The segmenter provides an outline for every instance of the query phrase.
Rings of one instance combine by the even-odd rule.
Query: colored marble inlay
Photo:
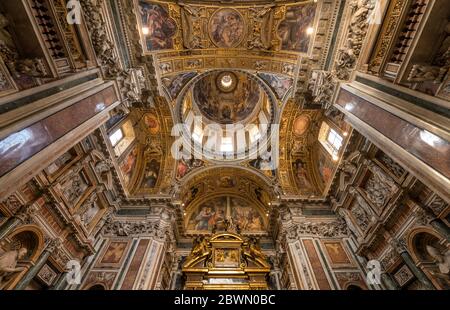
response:
[[[132,261],[126,275],[122,285],[121,290],[131,290],[136,279],[139,269],[144,258],[145,253],[147,248],[149,244],[149,240],[147,239],[142,239],[144,240],[140,240]]]
[[[303,243],[309,259],[316,279],[320,289],[329,290],[331,289],[330,285],[328,281],[325,273],[322,266],[318,255],[311,240],[303,240]]]
[[[331,261],[332,264],[339,265],[347,265],[351,264],[351,262],[346,253],[344,249],[339,241],[335,241],[337,242],[323,242],[323,244]]]
[[[337,104],[344,108],[348,113],[352,114],[397,144],[411,154],[448,178],[450,178],[450,148],[450,143],[438,136],[424,129],[418,127],[367,101],[344,89],[341,89],[337,100]]]
[[[63,136],[105,109],[118,100],[117,94],[112,86],[111,86],[72,105],[45,118],[19,131],[8,136],[0,141],[0,177],[7,173]]]

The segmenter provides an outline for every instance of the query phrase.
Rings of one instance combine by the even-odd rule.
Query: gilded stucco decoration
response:
[[[170,111],[164,98],[158,97],[153,108],[142,110],[133,110],[130,117],[135,124],[137,131],[136,143],[121,157],[120,167],[124,181],[128,188],[129,193],[139,196],[146,194],[168,194],[171,186],[170,180],[173,176],[173,170],[175,163],[170,153],[172,138],[169,133],[172,127],[172,120]]]
[[[326,50],[322,47],[329,41],[333,14],[336,14],[336,4],[327,0],[322,3],[308,1],[273,4],[250,5],[242,2],[230,5],[211,2],[194,3],[190,1],[179,3],[159,1],[133,1],[134,18],[126,17],[130,22],[137,21],[128,30],[131,39],[132,61],[149,65],[146,75],[158,82],[159,100],[171,102],[166,108],[172,117],[179,112],[176,102],[193,80],[209,71],[216,70],[223,73],[244,70],[266,84],[277,101],[277,115],[281,114],[280,165],[277,169],[260,169],[267,164],[264,159],[258,158],[240,163],[244,167],[257,172],[276,184],[278,179],[286,194],[303,192],[304,197],[319,195],[323,187],[315,175],[320,174],[311,162],[315,150],[307,150],[311,137],[317,138],[318,112],[310,110],[302,117],[286,117],[297,108],[291,99],[297,92],[297,88],[308,67],[323,60]],[[147,149],[162,150],[163,158],[171,156],[164,147],[149,145],[141,148],[142,162],[134,161],[132,154],[129,159],[130,166],[138,170],[146,170],[130,181],[136,195],[160,193],[161,171],[167,168]],[[167,171],[166,182],[171,177],[176,178],[174,184],[167,186],[166,191],[173,194],[186,177],[214,164],[204,160],[191,158],[175,161],[171,158],[172,176]],[[157,128],[168,130],[147,114],[140,122],[153,123],[153,128],[146,130],[146,135],[158,137]],[[194,96],[187,101],[186,109],[195,109],[199,97]],[[277,187],[276,191],[282,195],[281,189]],[[123,0],[125,6],[131,1]],[[153,139],[153,144],[158,144],[157,139]],[[309,28],[315,28],[311,34]],[[325,179],[330,177],[326,172]],[[134,149],[130,154],[137,153]]]
[[[319,192],[318,187],[313,176],[313,162],[311,161],[312,147],[317,139],[319,122],[322,116],[322,112],[315,110],[303,110],[296,105],[291,99],[285,106],[281,120],[280,127],[280,163],[278,171],[279,181],[284,195],[300,195],[306,198],[309,197],[318,196]]]

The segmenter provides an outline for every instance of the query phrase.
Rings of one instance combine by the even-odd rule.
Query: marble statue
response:
[[[445,253],[443,253],[433,246],[427,245],[426,247],[427,251],[430,255],[432,257],[435,259],[439,270],[439,273],[435,273],[435,275],[444,278],[449,279],[450,275],[450,250],[446,250]]]
[[[365,160],[364,162],[375,176],[383,183],[387,185],[392,193],[398,190],[398,186],[395,181],[376,164],[373,161],[369,160]]]
[[[355,198],[359,206],[360,206],[367,212],[373,215],[373,213],[372,209],[366,201],[358,191],[353,187],[352,186],[349,190],[349,193],[353,195]]]
[[[357,166],[353,163],[348,160],[344,160],[342,166],[341,165],[341,170],[339,178],[339,188],[342,192],[345,188],[345,186],[349,180],[353,177],[357,170]]]
[[[8,251],[0,256],[0,289],[2,289],[10,279],[11,275],[17,272],[23,271],[26,268],[22,267],[16,267],[18,260],[24,258],[28,251],[26,248],[22,247],[21,249]]]

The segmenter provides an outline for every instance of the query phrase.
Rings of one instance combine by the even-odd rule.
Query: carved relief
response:
[[[400,178],[404,175],[405,171],[401,166],[390,157],[388,156],[383,152],[379,151],[377,154],[377,159],[393,174],[396,178]]]
[[[346,37],[344,40],[344,45],[338,52],[335,67],[335,71],[336,77],[340,80],[348,80],[350,77],[353,70],[355,69],[357,60],[361,51],[363,42],[366,36],[368,28],[368,22],[371,17],[372,12],[375,7],[375,2],[372,0],[351,0],[349,3],[350,13],[350,20]]]
[[[0,91],[9,92],[10,88],[14,88],[13,82],[10,80],[9,76],[13,78],[21,89],[29,88],[37,85],[37,78],[42,78],[48,76],[49,74],[45,61],[41,58],[22,58],[14,41],[16,41],[8,30],[10,26],[10,22],[4,15],[0,13],[0,57],[9,71],[9,74],[4,70],[2,63],[0,67],[2,73],[0,73]]]
[[[108,28],[103,16],[104,16],[102,9],[103,3],[104,0],[80,0],[88,30],[91,36],[91,40],[98,59],[108,78],[115,78],[121,71],[115,49],[115,46],[113,42],[109,37]]]
[[[72,206],[76,205],[79,200],[85,192],[90,186],[90,182],[85,173],[82,169],[83,166],[79,165],[71,169],[67,174],[56,186],[61,193],[62,197],[67,204],[68,205]]]
[[[271,45],[271,31],[265,31],[266,29],[270,29],[273,22],[273,13],[272,6],[267,6],[262,8],[249,8],[250,12],[250,20],[252,24],[252,30],[249,35],[247,42],[249,49],[269,49]]]
[[[106,235],[121,236],[139,236],[143,235],[155,237],[164,239],[166,235],[167,230],[163,229],[160,225],[159,221],[143,221],[139,222],[119,221],[114,221],[106,224],[102,232]]]
[[[347,225],[344,220],[340,219],[338,221],[328,222],[304,222],[298,223],[291,227],[286,230],[286,237],[290,240],[297,240],[301,236],[311,235],[321,237],[344,237],[348,236],[348,229]]]
[[[37,275],[38,278],[48,286],[51,286],[54,281],[58,275],[48,264],[45,264],[40,270]]]
[[[371,222],[368,214],[363,207],[362,207],[357,203],[355,203],[350,209],[350,211],[352,215],[360,229],[364,232],[368,230],[370,223]]]
[[[339,181],[339,190],[343,191],[344,190],[346,185],[348,184],[355,174],[357,170],[357,165],[348,160],[344,160],[340,168]]]
[[[377,165],[373,161],[369,160],[365,160],[364,163],[369,169],[372,173],[372,175],[367,181],[365,185],[365,192],[368,199],[376,206],[380,208],[384,206],[385,202],[397,191],[399,187],[391,177],[387,174]]]
[[[433,195],[435,196],[429,201],[427,205],[433,212],[436,216],[438,216],[445,210],[446,210],[449,205],[441,198],[437,195]]]
[[[332,105],[332,99],[337,85],[333,78],[335,78],[331,72],[315,70],[311,72],[311,77],[309,81],[308,88],[308,94],[312,99],[311,103],[319,105],[326,110]]]
[[[377,218],[376,217],[372,209],[365,199],[355,188],[351,187],[348,192],[353,195],[355,199],[353,206],[355,210],[351,212],[355,214],[355,218],[363,227],[367,228],[371,222],[375,222]]]
[[[393,249],[391,247],[387,252],[382,258],[380,262],[381,264],[381,265],[385,271],[389,269],[398,261],[399,257],[398,253]]]
[[[442,82],[448,71],[448,67],[443,67],[433,66],[425,64],[414,64],[412,67],[408,77],[407,78],[407,82],[422,82],[431,81],[436,84],[440,84]]]
[[[365,192],[366,196],[376,207],[381,208],[383,207],[386,201],[390,198],[391,194],[389,188],[381,183],[380,183],[379,179],[372,175],[367,181],[364,187]]]
[[[396,34],[396,31],[399,25],[402,20],[401,18],[402,12],[405,6],[406,0],[396,0],[391,2],[387,15],[383,23],[383,27],[374,54],[375,55],[370,63],[370,71],[378,72],[382,63],[388,55],[387,54],[391,46],[393,40]]]
[[[403,265],[394,275],[394,277],[397,282],[400,286],[404,286],[406,284],[412,279],[414,278],[414,276],[410,269],[409,269],[407,265]]]
[[[351,218],[350,211],[346,210],[347,209],[340,208],[338,211],[338,212],[344,220],[348,228],[356,237],[360,236],[359,230],[356,228]],[[358,222],[358,227],[359,225],[359,220]],[[355,215],[354,213],[353,215]]]
[[[2,201],[2,204],[6,207],[8,211],[14,214],[22,205],[22,203],[19,198],[15,195],[11,195],[6,198],[6,199]]]

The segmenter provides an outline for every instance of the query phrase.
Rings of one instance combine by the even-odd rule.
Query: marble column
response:
[[[173,290],[175,290],[176,289],[177,281],[182,275],[181,269],[182,267],[182,261],[183,259],[181,255],[177,254],[174,255],[174,261],[173,259],[171,274],[172,274],[171,279],[170,289]]]
[[[64,286],[65,286],[67,282],[66,279],[67,273],[65,272],[61,274],[60,274],[59,278],[55,284],[51,287],[50,286],[50,290],[62,290]]]
[[[3,224],[0,228],[0,240],[7,236],[10,233],[17,227],[20,225],[30,222],[33,215],[37,210],[36,206],[30,205],[25,205],[20,208],[16,214],[8,219],[5,224]]]
[[[424,287],[425,289],[430,290],[434,290],[435,288],[431,281],[430,281],[426,275],[421,269],[417,267],[412,258],[408,252],[403,240],[391,240],[391,243],[395,251],[401,256],[405,263],[411,271],[421,283]]]
[[[281,273],[277,270],[273,271],[269,274],[275,279],[275,282],[276,290],[281,290],[281,287],[279,277],[279,273]]]
[[[384,272],[381,274],[381,278],[384,285],[387,289],[392,290],[399,290],[399,286],[398,285],[392,278],[388,273]]]
[[[178,271],[172,273],[172,278],[171,283],[170,290],[176,290],[177,280],[182,276],[182,272]]]
[[[24,290],[33,279],[44,265],[51,254],[56,250],[59,245],[60,247],[61,241],[58,239],[53,239],[48,245],[41,254],[36,262],[34,266],[31,267],[17,284],[15,288],[15,290]]]

